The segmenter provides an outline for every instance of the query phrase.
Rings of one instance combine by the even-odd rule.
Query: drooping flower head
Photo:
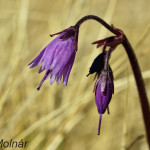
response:
[[[114,92],[113,76],[111,70],[108,69],[108,70],[103,69],[101,72],[101,73],[98,78],[95,84],[94,90],[95,92],[95,102],[97,106],[98,113],[100,114],[99,124],[98,131],[98,136],[100,133],[100,126],[101,124],[102,114],[106,113],[105,112],[107,108],[108,110],[108,106],[110,101],[112,97],[112,95]]]
[[[108,105],[112,97],[112,95],[114,92],[113,75],[111,68],[108,63],[107,58],[109,53],[104,50],[104,51],[95,58],[89,70],[89,74],[87,76],[91,74],[96,73],[97,76],[98,74],[98,79],[97,79],[94,87],[95,97],[95,101],[97,108],[98,112],[100,115],[99,119],[98,132],[98,136],[100,133],[100,129],[102,117],[102,114],[105,113],[106,109],[108,110],[108,114],[109,112]]]
[[[100,114],[106,113],[105,112],[112,97],[112,95],[114,92],[114,88],[113,81],[112,72],[106,70],[102,70],[100,75],[95,84],[95,89],[94,87],[95,95],[95,100],[97,107],[99,115]]]
[[[57,80],[57,84],[59,84],[61,80],[61,79],[63,75],[63,86],[66,86],[68,81],[69,75],[72,68],[77,50],[78,34],[78,28],[76,28],[73,26],[71,26],[71,27],[60,32],[55,34],[51,35],[52,36],[59,34],[61,34],[57,37],[45,47],[35,59],[29,63],[31,69],[32,67],[39,66],[42,62],[42,65],[39,70],[39,74],[40,73],[45,70],[46,70],[45,76],[43,78],[38,88],[37,89],[39,90],[45,80],[50,76],[50,82],[51,86],[53,84],[55,80]]]

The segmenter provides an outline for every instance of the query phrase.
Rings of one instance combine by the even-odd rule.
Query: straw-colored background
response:
[[[85,15],[92,14],[97,15],[116,27],[121,28],[126,34],[135,49],[135,52],[139,61],[146,85],[147,93],[150,89],[150,72],[149,67],[150,61],[149,56],[150,46],[149,42],[150,36],[150,0],[144,0],[75,0],[0,0],[0,139],[8,140],[12,139],[30,141],[26,150],[116,150],[120,149],[125,150],[149,150],[146,143],[144,126],[140,107],[138,95],[130,66],[124,49],[120,45],[113,53],[110,61],[114,74],[115,93],[110,104],[110,115],[104,114],[102,122],[101,135],[97,137],[98,117],[97,109],[95,104],[93,90],[94,82],[94,74],[87,78],[86,75],[93,60],[102,49],[95,49],[95,45],[91,45],[91,42],[105,37],[111,35],[108,31],[95,21],[88,21],[81,26],[79,37],[78,50],[75,62],[70,75],[69,82],[67,87],[63,87],[62,83],[58,86],[55,84],[50,87],[48,79],[39,92],[36,89],[44,74],[38,74],[38,67],[31,70],[27,65],[53,38],[48,37],[50,33],[58,32],[76,23],[79,19]],[[150,99],[150,93],[148,95]]]

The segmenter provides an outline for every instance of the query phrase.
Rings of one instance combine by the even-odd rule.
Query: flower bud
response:
[[[111,70],[104,70],[104,68],[101,72],[101,73],[95,84],[95,89],[94,87],[95,95],[95,101],[97,106],[98,114],[99,112],[101,119],[100,117],[100,122],[102,117],[102,114],[106,113],[105,112],[108,107],[110,101],[112,97],[112,95],[114,92],[113,76]],[[100,123],[99,121],[99,126],[98,133],[100,133]]]

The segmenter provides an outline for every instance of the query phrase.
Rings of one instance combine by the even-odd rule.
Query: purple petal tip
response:
[[[63,86],[67,86],[67,83],[65,82],[64,81]]]

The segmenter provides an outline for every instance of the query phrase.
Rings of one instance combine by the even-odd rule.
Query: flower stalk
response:
[[[141,72],[138,62],[132,47],[130,43],[126,37],[125,35],[124,39],[125,38],[122,44],[123,44],[124,47],[128,56],[130,63],[131,64],[134,75],[136,82],[137,86],[140,99],[140,105],[142,110],[144,122],[146,130],[148,145],[149,143],[149,149],[150,147],[150,111],[148,99],[146,92],[145,86],[144,83]]]
[[[59,35],[45,47],[36,58],[32,60],[29,64],[31,69],[32,68],[41,64],[42,64],[41,69],[40,67],[39,73],[46,71],[45,75],[42,80],[37,89],[39,91],[43,83],[50,76],[50,84],[53,84],[56,80],[58,85],[63,77],[63,86],[67,85],[69,77],[74,61],[78,47],[78,36],[80,25],[84,22],[91,19],[96,20],[111,32],[116,35],[114,36],[108,37],[104,39],[93,42],[92,44],[97,44],[97,48],[103,45],[103,52],[96,57],[91,67],[88,75],[95,73],[99,76],[95,84],[94,93],[95,91],[95,100],[98,110],[99,115],[100,113],[98,132],[98,136],[100,133],[100,129],[102,117],[106,110],[107,109],[109,113],[108,105],[111,100],[112,94],[114,93],[113,80],[113,74],[110,66],[109,65],[109,60],[111,54],[119,44],[122,44],[128,56],[132,68],[136,83],[140,99],[140,106],[142,110],[146,132],[147,140],[150,149],[150,113],[149,104],[144,83],[139,65],[133,49],[125,34],[124,34],[122,30],[116,28],[112,25],[107,24],[104,20],[96,16],[92,15],[87,15],[79,20],[75,25],[68,28],[60,32],[50,35],[52,37],[55,35]],[[106,49],[108,46],[110,50],[106,51]]]
[[[115,37],[114,38],[114,42],[112,39],[112,44],[109,45],[115,46],[113,45],[117,46],[118,44],[122,44],[125,49],[126,52],[128,56],[130,63],[132,67],[133,72],[135,79],[138,91],[140,100],[140,107],[141,107],[144,120],[145,130],[146,128],[146,133],[147,141],[150,149],[150,111],[149,104],[148,100],[144,83],[140,68],[136,57],[133,49],[130,43],[125,35],[121,30],[117,29],[112,26],[111,26],[105,22],[105,21],[98,17],[93,15],[88,15],[82,18],[77,22],[75,26],[77,26],[79,28],[80,26],[84,21],[92,19],[97,21],[105,27],[111,32],[117,36]],[[101,47],[101,42],[100,45]],[[113,38],[112,36],[111,38]],[[116,41],[115,39],[116,37]]]

